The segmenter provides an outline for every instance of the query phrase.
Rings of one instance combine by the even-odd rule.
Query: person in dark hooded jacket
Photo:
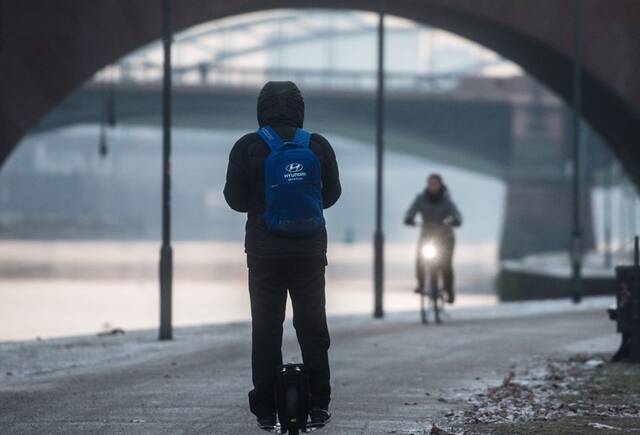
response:
[[[280,236],[268,231],[263,218],[266,203],[264,181],[266,160],[271,151],[268,146],[255,131],[240,138],[233,147],[230,153],[224,190],[225,199],[231,208],[239,212],[247,213],[245,244],[249,274],[249,286],[252,321],[252,373],[254,389],[249,392],[250,409],[257,416],[259,426],[267,430],[276,425],[274,391],[277,366],[282,364],[281,346],[287,294],[287,289],[291,297],[294,316],[293,320],[309,382],[311,401],[311,423],[319,427],[329,421],[328,407],[331,393],[328,354],[330,342],[325,309],[325,275],[327,240],[326,228],[310,237],[297,238]],[[260,127],[271,126],[283,140],[292,140],[297,128],[303,128],[305,105],[300,91],[293,82],[267,82],[258,96],[257,114]],[[323,208],[329,208],[339,199],[341,192],[338,167],[333,149],[323,136],[313,133],[310,138],[309,148],[319,159],[321,171]]]
[[[462,217],[456,205],[451,198],[448,190],[439,174],[430,174],[427,180],[427,186],[424,191],[417,195],[405,216],[405,225],[415,226],[415,218],[418,213],[421,217],[421,232],[418,244],[418,250],[416,262],[416,276],[418,283],[416,293],[424,292],[425,275],[424,264],[420,257],[421,253],[421,247],[427,238],[436,240],[440,250],[439,259],[439,270],[442,274],[443,282],[443,287],[448,296],[448,302],[453,303],[455,299],[454,284],[454,274],[452,264],[455,242],[453,228],[462,225]],[[430,279],[437,279],[435,275]]]

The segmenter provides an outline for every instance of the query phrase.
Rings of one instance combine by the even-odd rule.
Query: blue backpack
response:
[[[269,231],[282,236],[301,237],[313,235],[324,228],[325,222],[323,215],[322,184],[320,163],[316,155],[309,147],[310,133],[298,127],[292,141],[283,141],[271,126],[260,128],[257,132],[270,148],[270,153],[265,162],[265,190],[266,208],[264,214],[264,219],[266,226]]]

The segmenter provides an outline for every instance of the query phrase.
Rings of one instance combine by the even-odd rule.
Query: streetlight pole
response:
[[[603,211],[604,233],[604,268],[610,268],[612,263],[611,241],[612,235],[612,189],[614,177],[614,159],[610,157],[608,166],[605,170],[605,183]]]
[[[582,298],[582,239],[581,216],[581,133],[580,124],[582,97],[582,51],[583,37],[582,33],[583,7],[582,0],[575,0],[576,19],[574,41],[573,86],[573,109],[572,113],[573,135],[573,181],[572,186],[573,206],[571,246],[572,279],[573,285],[572,300],[578,304]]]
[[[163,136],[162,181],[162,243],[160,255],[159,277],[160,281],[160,321],[159,340],[172,340],[172,270],[173,266],[171,240],[171,153],[171,47],[172,39],[171,16],[171,0],[163,0],[162,5],[163,26],[162,31],[163,35],[164,63],[162,106]]]
[[[384,26],[384,21],[385,7],[384,0],[379,0],[378,48],[377,94],[376,115],[376,196],[375,219],[374,250],[374,318],[380,318],[384,317],[383,304],[384,261],[383,250],[384,252],[383,215],[383,164],[384,142],[384,35],[385,31]]]

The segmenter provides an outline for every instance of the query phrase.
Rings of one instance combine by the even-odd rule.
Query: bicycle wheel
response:
[[[441,315],[440,317],[441,311],[439,293],[438,285],[436,280],[436,284],[432,286],[430,290],[430,296],[433,307],[434,313],[434,319],[437,324],[441,323]]]
[[[298,418],[298,410],[299,402],[298,404],[299,397],[297,388],[293,387],[289,387],[286,392],[286,400],[287,424],[286,426],[289,434],[299,434],[299,430],[297,418]]]

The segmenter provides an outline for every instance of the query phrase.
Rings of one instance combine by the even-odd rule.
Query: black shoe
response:
[[[277,420],[275,415],[264,418],[257,418],[257,424],[259,428],[266,431],[273,432],[275,433],[277,429]]]
[[[453,304],[455,301],[455,292],[454,294],[453,290],[450,290],[448,291],[447,292],[447,301],[449,304]]]
[[[420,286],[418,286],[414,291],[414,293],[419,294],[425,294],[425,290],[424,287]]]
[[[320,428],[326,425],[330,421],[331,415],[328,411],[320,408],[313,408],[310,413],[310,421],[308,427],[316,428]]]

